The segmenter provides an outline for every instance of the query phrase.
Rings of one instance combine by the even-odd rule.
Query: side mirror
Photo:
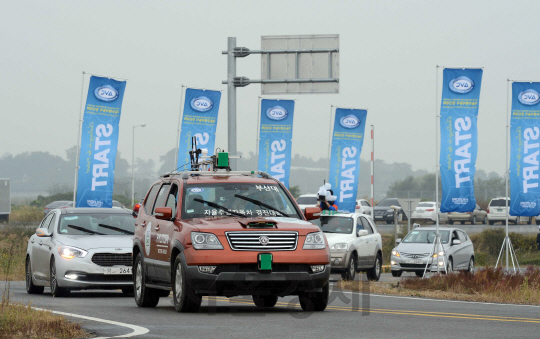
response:
[[[37,229],[36,232],[36,236],[39,237],[51,237],[51,234],[48,233],[47,230],[41,229]]]
[[[395,243],[399,244],[399,242],[400,244],[402,240],[403,239],[400,238],[396,239]]]
[[[157,219],[164,220],[171,220],[172,216],[172,209],[169,207],[159,207],[155,209],[155,216]]]
[[[420,225],[420,224],[417,223],[413,223],[413,229],[421,226]]]
[[[452,242],[452,245],[460,245],[461,243],[462,242],[458,239],[454,239]]]
[[[360,230],[357,232],[357,236],[360,237],[368,235],[368,231],[366,230]]]
[[[307,220],[312,220],[319,219],[320,217],[321,209],[317,207],[306,207],[305,210],[304,214]]]
[[[137,218],[139,211],[141,205],[138,203],[136,203],[133,208],[132,214],[135,218],[136,216]]]

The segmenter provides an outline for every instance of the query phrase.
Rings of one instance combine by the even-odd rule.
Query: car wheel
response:
[[[354,280],[355,275],[357,266],[357,261],[356,256],[353,252],[350,257],[349,263],[345,271],[341,273],[343,281],[344,280]]]
[[[133,275],[135,291],[134,295],[136,303],[138,307],[155,307],[159,302],[159,296],[156,290],[146,287],[145,280],[146,279],[145,275],[142,255],[139,253],[136,258],[134,264],[134,270]]]
[[[306,293],[302,293],[299,297],[301,308],[305,311],[313,312],[314,311],[324,311],[327,307],[329,296],[329,282],[323,288],[323,292]]]
[[[536,219],[536,224],[539,225],[540,225],[540,218]]]
[[[487,224],[488,218],[487,220],[487,216],[485,216],[482,222],[482,224],[485,224],[483,225]]]
[[[513,225],[518,225],[520,222],[519,217],[516,217],[513,223],[515,224]]]
[[[25,269],[26,273],[26,290],[28,294],[42,294],[44,290],[44,286],[38,286],[34,285],[32,276],[32,272],[30,259],[28,256],[26,260],[26,265]]]
[[[529,225],[533,224],[532,223],[532,217],[529,217],[527,223]]]
[[[469,263],[468,269],[465,271],[469,273],[474,273],[474,257],[471,257]]]
[[[395,277],[401,277],[401,276],[403,272],[401,271],[391,271],[392,276]]]
[[[493,225],[494,223],[494,221],[489,220],[489,225]]]
[[[473,216],[473,218],[471,224],[474,225],[477,223],[477,219],[476,216]]]
[[[366,272],[367,274],[367,278],[371,281],[379,281],[382,267],[382,259],[380,254],[377,254],[375,261],[374,266]]]
[[[415,271],[415,274],[416,276],[421,278],[422,276],[423,278],[424,272],[425,271]]]
[[[278,297],[274,295],[264,296],[257,296],[253,295],[252,297],[254,302],[257,307],[265,308],[274,307],[277,302],[278,298]]]
[[[446,272],[448,274],[452,273],[453,271],[453,262],[452,258],[449,258],[448,261]]]
[[[448,219],[448,224],[453,225],[454,223],[455,222],[451,219]]]
[[[458,222],[462,225],[466,222],[463,221]]]
[[[51,260],[50,267],[50,285],[51,293],[53,297],[63,297],[69,294],[69,290],[61,287],[58,284],[56,266],[54,256]]]
[[[178,312],[197,312],[202,302],[202,297],[196,294],[194,288],[189,283],[186,277],[186,274],[179,254],[177,256],[174,263],[174,272],[172,284],[173,288],[173,299],[175,310]]]

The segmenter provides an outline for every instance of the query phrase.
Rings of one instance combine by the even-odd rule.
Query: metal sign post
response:
[[[412,231],[411,230],[411,222],[412,212],[417,209],[416,208],[420,201],[420,199],[398,199],[398,201],[402,207],[408,219],[408,232]]]

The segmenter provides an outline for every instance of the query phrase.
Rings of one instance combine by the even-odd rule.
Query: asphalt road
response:
[[[80,322],[87,331],[98,337],[111,337],[128,335],[134,331],[125,325],[137,325],[139,333],[147,332],[132,338],[252,338],[293,337],[305,338],[340,337],[415,338],[421,337],[444,338],[456,337],[497,338],[519,337],[524,338],[537,338],[540,325],[540,307],[448,301],[418,298],[361,294],[331,290],[330,302],[326,312],[308,313],[302,311],[295,297],[280,298],[276,307],[269,309],[258,309],[248,297],[233,298],[215,297],[204,298],[202,308],[196,314],[179,314],[174,311],[171,297],[161,299],[157,309],[138,309],[132,297],[123,296],[120,291],[89,291],[73,292],[67,298],[52,298],[47,287],[43,295],[29,295],[25,291],[23,282],[11,282],[11,300],[30,304],[36,307],[90,317],[99,318],[100,321],[69,317],[73,321]],[[396,279],[385,273],[382,280],[389,281]],[[113,324],[106,321],[119,322]]]

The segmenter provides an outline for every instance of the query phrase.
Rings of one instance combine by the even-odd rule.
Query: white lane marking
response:
[[[48,311],[52,313],[61,315],[66,316],[79,318],[92,321],[105,323],[118,326],[125,327],[133,330],[133,332],[127,334],[109,337],[103,337],[91,338],[94,339],[120,338],[132,337],[145,334],[149,332],[149,329],[140,326],[128,324],[120,322],[108,320],[92,317],[70,313],[63,312],[46,309],[40,308],[32,307],[33,309],[43,311]]]
[[[505,306],[512,306],[527,307],[540,308],[540,306],[538,305],[511,304],[497,303],[482,302],[474,301],[450,300],[442,299],[436,299],[416,297],[410,297],[400,296],[388,295],[370,294],[370,296],[388,298],[408,299],[418,301],[433,301],[440,302],[455,303],[478,304],[486,305]],[[341,291],[344,293],[357,294],[361,295],[363,293],[346,291]]]

